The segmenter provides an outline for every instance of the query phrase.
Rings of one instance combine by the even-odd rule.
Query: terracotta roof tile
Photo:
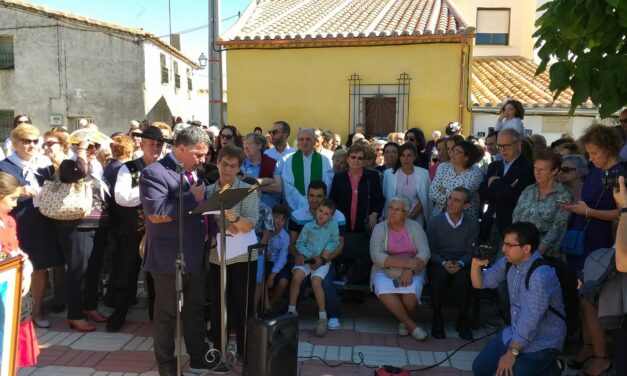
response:
[[[472,65],[471,99],[474,106],[483,107],[498,107],[507,98],[516,99],[522,102],[525,107],[548,108],[569,108],[572,97],[572,92],[570,88],[561,93],[557,99],[553,100],[553,94],[549,89],[550,80],[548,70],[538,76],[534,76],[538,65],[530,59],[515,56],[513,57],[474,57]],[[589,99],[581,105],[585,108],[595,108]]]
[[[321,41],[327,42],[360,37],[365,42],[376,40],[380,42],[390,37],[411,37],[413,42],[418,43],[422,40],[428,40],[430,35],[446,36],[459,39],[460,35],[473,37],[475,29],[469,25],[450,0],[253,0],[238,22],[219,39],[218,44],[230,46],[279,41],[284,45],[286,41],[300,41],[305,40],[315,43]]]
[[[163,49],[168,51],[195,67],[198,67],[197,63],[183,54],[177,49],[166,43],[156,36],[139,28],[132,28],[114,24],[71,13],[55,10],[21,1],[15,0],[0,0],[0,7],[20,10],[67,22],[71,22],[87,26],[105,29],[119,34],[131,36],[151,41]]]

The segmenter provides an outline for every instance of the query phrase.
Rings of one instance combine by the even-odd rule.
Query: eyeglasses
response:
[[[220,162],[220,164],[221,168],[230,169],[237,169],[239,168],[239,164],[235,163],[236,164],[230,164],[224,161]]]
[[[511,147],[513,145],[519,141],[514,141],[514,142],[507,144],[497,144],[497,148],[500,149],[507,149]]]
[[[354,155],[350,155],[349,158],[354,160],[356,159],[360,161],[364,160],[364,157],[363,156],[359,156],[352,154]]]
[[[39,141],[39,139],[29,139],[25,138],[20,140],[23,145],[27,146],[32,144],[34,145],[38,145]]]
[[[503,246],[503,248],[508,249],[510,249],[514,247],[519,247],[523,245],[520,244],[504,243]]]
[[[577,170],[576,168],[572,167],[561,167],[560,170],[561,173],[569,173],[574,171]]]
[[[278,130],[270,130],[268,133],[271,135],[276,135],[282,132]]]
[[[452,149],[450,152],[455,155],[465,154],[464,153],[464,151],[460,149]]]
[[[48,141],[44,143],[43,146],[49,148],[53,146],[54,145],[59,144],[59,142],[49,141]]]
[[[102,147],[101,146],[99,143],[95,143],[93,144],[89,144],[87,148],[89,150],[98,150]]]
[[[231,140],[233,139],[233,135],[227,135],[223,134],[219,136],[221,137],[221,139]]]

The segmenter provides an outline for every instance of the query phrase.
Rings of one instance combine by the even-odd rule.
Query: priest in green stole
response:
[[[285,198],[290,208],[294,210],[308,207],[308,203],[306,195],[306,189],[312,181],[320,180],[324,182],[329,190],[333,176],[333,171],[329,159],[314,150],[315,142],[315,130],[311,128],[304,128],[299,130],[297,138],[298,147],[298,151],[288,158],[282,171],[283,187]]]

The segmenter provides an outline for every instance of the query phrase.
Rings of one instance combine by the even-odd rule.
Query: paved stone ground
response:
[[[472,375],[471,368],[472,361],[487,339],[483,339],[468,345],[450,357],[454,350],[467,343],[459,338],[453,327],[452,315],[446,326],[447,339],[438,341],[429,336],[425,341],[419,342],[410,337],[399,337],[396,333],[398,324],[374,297],[369,297],[363,305],[342,305],[343,317],[341,330],[328,332],[325,337],[316,337],[312,332],[316,319],[315,308],[312,302],[305,301],[299,309],[298,375],[305,376],[374,375],[373,366],[390,365],[412,369],[419,369],[443,361],[441,365],[415,374],[428,375]],[[129,313],[127,322],[119,333],[111,334],[105,332],[105,324],[96,324],[97,330],[91,333],[79,333],[70,329],[65,321],[65,313],[48,315],[52,325],[49,329],[37,329],[41,352],[37,367],[25,368],[19,371],[18,376],[50,376],[54,375],[75,376],[157,376],[151,335],[152,331],[146,309],[135,307]],[[429,329],[431,313],[427,308],[421,307],[416,314],[419,322]],[[473,331],[475,338],[491,333],[487,328]],[[335,367],[328,367],[316,357],[322,358]],[[231,374],[237,375],[242,372],[237,367]],[[108,314],[110,309],[102,306],[101,311]],[[363,364],[344,364],[350,362],[359,363],[363,356]],[[187,356],[184,360],[187,371]]]

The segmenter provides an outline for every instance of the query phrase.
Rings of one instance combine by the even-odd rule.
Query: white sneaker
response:
[[[407,327],[404,323],[399,323],[398,331],[398,335],[401,336],[407,336],[409,335],[409,331]]]
[[[326,333],[328,325],[328,320],[326,319],[319,319],[316,324],[315,328],[315,332],[317,336],[324,336]]]
[[[419,341],[423,341],[427,336],[428,335],[427,331],[422,328],[419,326],[418,325],[414,331],[413,331],[412,335],[415,339]]]
[[[330,318],[328,321],[327,326],[328,330],[338,330],[341,328],[341,324],[338,318]]]

